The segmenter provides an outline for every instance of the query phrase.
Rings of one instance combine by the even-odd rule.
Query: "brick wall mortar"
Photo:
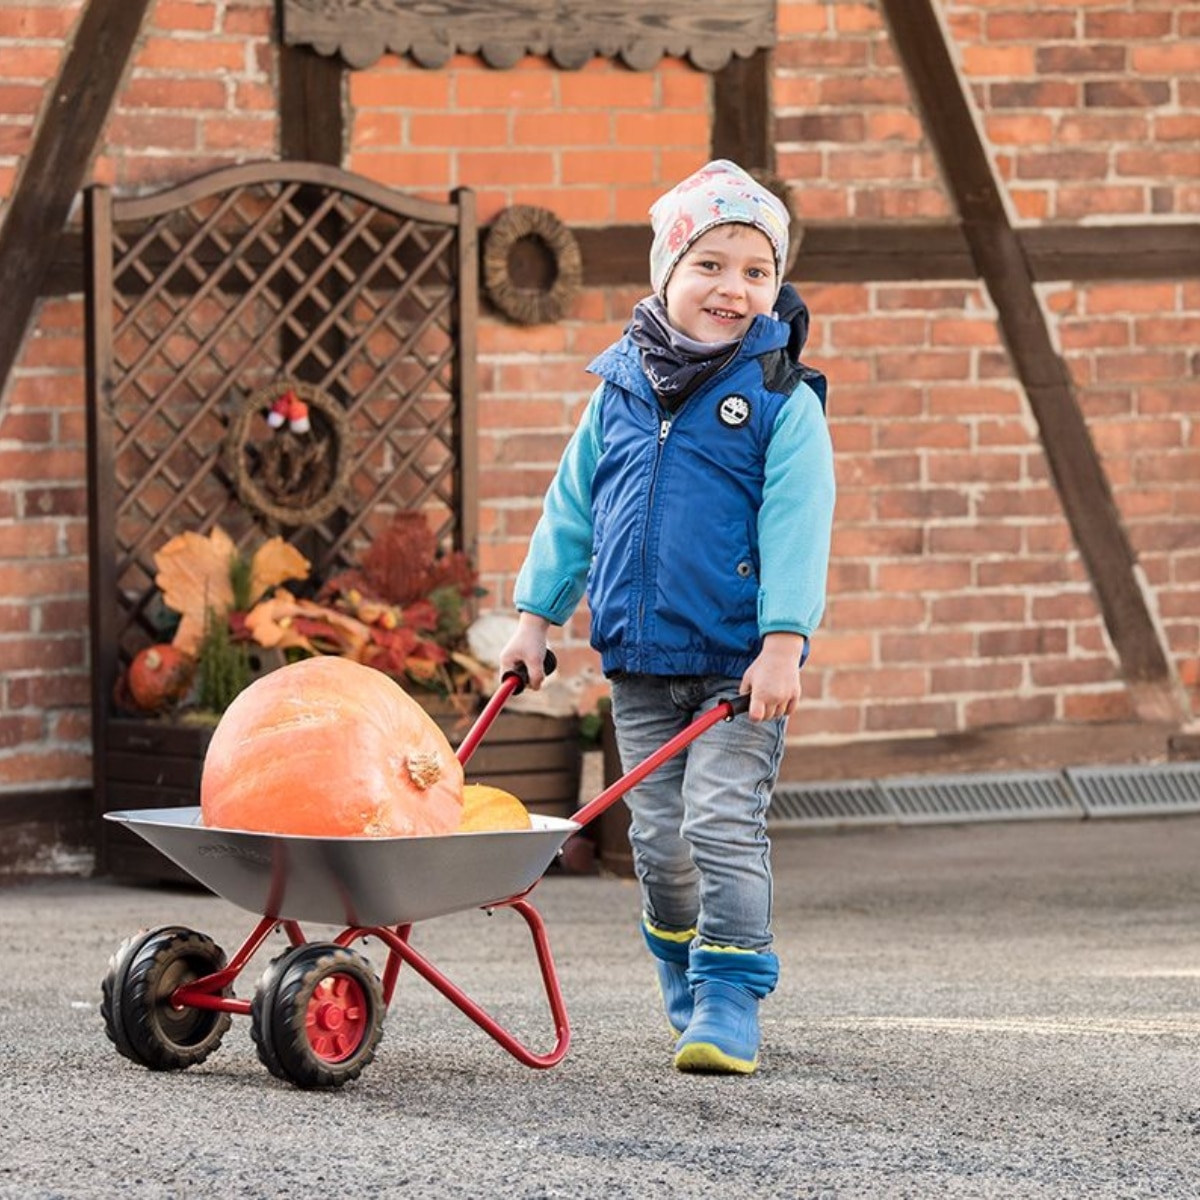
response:
[[[1006,357],[987,295],[974,280],[804,286],[815,319],[808,357],[832,376],[831,420],[841,489],[828,617],[806,676],[806,704],[791,733],[798,744],[913,737],[1024,723],[1098,725],[1133,715],[1112,648],[1048,475],[1033,419]],[[983,132],[1021,222],[1195,220],[1200,207],[1200,19],[1169,0],[1111,0],[1098,4],[948,0],[944,7],[959,62],[975,95]],[[459,184],[475,188],[483,221],[511,203],[544,204],[573,225],[641,221],[658,191],[706,158],[712,110],[709,79],[680,61],[640,74],[603,61],[569,74],[528,59],[511,72],[494,72],[464,55],[436,73],[390,58],[348,80],[348,169],[440,199]],[[72,298],[41,305],[0,407],[0,792],[88,782],[85,511],[80,300]],[[1200,704],[1200,360],[1200,284],[1187,281],[1046,286],[1038,289],[1114,491],[1180,682]],[[952,210],[875,3],[780,0],[773,86],[779,165],[803,220],[947,219]],[[156,3],[92,173],[127,194],[178,182],[206,169],[278,153],[271,0]],[[485,313],[480,328],[481,566],[490,604],[503,609],[553,466],[592,387],[585,363],[620,331],[640,288],[584,292],[560,324],[525,331]],[[0,203],[10,195],[81,3],[6,5],[0,12]],[[582,610],[559,639],[563,669],[587,699],[601,692]]]

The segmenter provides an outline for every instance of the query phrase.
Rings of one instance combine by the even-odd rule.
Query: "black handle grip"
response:
[[[518,695],[528,686],[529,680],[527,665],[522,662],[502,674],[502,681],[515,677],[518,682],[513,689],[512,695]],[[543,661],[543,671],[546,676],[552,675],[557,668],[557,659],[552,650],[547,649]]]
[[[727,719],[731,719],[737,715],[748,712],[751,701],[751,695],[748,693],[729,698],[726,702],[730,705],[730,711]]]

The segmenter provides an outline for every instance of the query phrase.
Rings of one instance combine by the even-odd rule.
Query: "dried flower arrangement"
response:
[[[390,674],[411,692],[449,697],[458,711],[469,711],[494,680],[494,671],[466,651],[472,600],[483,594],[474,567],[462,552],[442,553],[424,516],[416,511],[397,513],[364,553],[357,567],[338,573],[316,588],[313,600],[300,597],[283,585],[296,582],[313,591],[309,561],[279,537],[270,538],[247,559],[220,527],[207,536],[187,532],[172,539],[155,554],[156,580],[165,606],[180,616],[172,642],[143,648],[117,683],[117,708],[148,714],[186,709],[219,716],[259,670],[301,657],[328,654],[350,658]]]

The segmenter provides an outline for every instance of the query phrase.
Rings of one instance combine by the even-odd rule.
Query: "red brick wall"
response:
[[[498,72],[467,56],[455,56],[440,72],[430,72],[390,56],[369,70],[352,74],[349,87],[350,130],[347,168],[397,188],[444,196],[449,187],[469,186],[476,191],[479,218],[484,223],[509,204],[549,206],[567,223],[594,224],[641,221],[663,183],[686,174],[705,159],[710,141],[709,78],[676,60],[665,60],[655,72],[634,73],[605,60],[594,60],[579,71],[555,71],[543,60],[525,59],[513,70]]]
[[[8,385],[0,414],[0,788],[26,788],[87,781],[90,770],[86,498],[81,305],[70,300],[42,304],[36,326],[27,339],[19,370]]]
[[[90,784],[91,764],[89,704],[86,491],[82,304],[78,297],[41,303],[15,370],[0,397],[0,805],[4,792]],[[162,0],[154,4],[90,177],[127,192],[163,187],[215,166],[276,156],[275,65],[269,0],[224,3]],[[82,4],[50,2],[0,5],[0,196],[8,199],[20,171],[49,83],[55,76]]]
[[[798,745],[979,730],[996,726],[1097,724],[1135,713],[1046,467],[1033,420],[1000,340],[987,291],[968,281],[802,285],[816,318],[808,358],[829,373],[840,495],[828,618],[806,677],[806,703],[792,730]],[[1200,200],[1200,11],[1165,0],[947,0],[945,18],[1017,222],[1067,224],[1098,219],[1197,221]],[[475,188],[483,221],[514,202],[544,205],[573,225],[641,221],[655,195],[708,156],[712,101],[708,77],[675,60],[642,74],[600,60],[572,73],[529,59],[505,73],[460,56],[435,73],[389,57],[347,79],[347,168],[403,189],[440,198],[460,184]],[[87,783],[88,758],[81,305],[73,298],[42,303],[0,405],[0,791]],[[1200,704],[1200,386],[1197,382],[1200,285],[1180,282],[1042,285],[1040,292],[1107,470],[1182,686]],[[773,86],[779,166],[803,220],[949,219],[953,212],[875,3],[780,0]],[[92,174],[126,192],[177,182],[211,166],[277,154],[276,77],[271,0],[158,2],[151,15]],[[591,385],[582,366],[619,332],[641,287],[584,291],[561,323],[525,330],[486,315],[480,331],[481,563],[493,603],[503,608],[545,485]],[[0,6],[0,199],[11,194],[79,3]],[[583,612],[563,635],[564,672],[590,696],[596,689]]]
[[[1157,613],[1182,683],[1190,695],[1193,714],[1200,711],[1200,359],[1196,349],[1200,335],[1200,285],[1194,279],[1163,282],[1109,284],[1051,290],[1048,301],[1055,312],[1062,345],[1142,571],[1154,597]],[[1186,192],[1190,185],[1181,180],[1178,189]]]
[[[966,730],[995,725],[1109,721],[1132,716],[1132,704],[1048,474],[1030,413],[997,334],[990,301],[979,285],[881,285],[806,290],[818,318],[812,354],[833,376],[833,423],[841,485],[830,610],[797,726],[817,736],[854,737]],[[963,0],[942,9],[1017,223],[1190,217],[1200,212],[1200,91],[1195,82],[1200,46],[1200,15],[1169,2],[1004,4]],[[1200,469],[1193,415],[1200,400],[1194,344],[1197,289],[1183,282],[1042,287],[1042,297],[1111,481],[1183,686],[1197,705],[1197,553],[1200,546]],[[872,5],[797,5],[781,10],[775,98],[780,125],[796,140],[778,144],[780,172],[793,182],[798,210],[810,219],[936,218],[950,211],[878,10]]]

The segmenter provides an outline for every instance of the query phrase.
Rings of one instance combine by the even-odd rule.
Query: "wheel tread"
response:
[[[337,943],[306,943],[289,951],[273,961],[264,975],[252,1003],[252,1033],[261,1061],[274,1076],[304,1088],[333,1088],[357,1078],[374,1057],[381,1036],[384,1005],[380,983],[364,956]],[[308,1004],[317,985],[328,976],[351,975],[363,989],[368,1010],[367,1027],[357,1050],[345,1060],[331,1063],[318,1057],[314,1052],[306,1022]]]
[[[217,1049],[231,1022],[229,1013],[200,1009],[184,1010],[193,1015],[180,1021],[177,1031],[165,1027],[163,1018],[169,996],[180,983],[219,971],[226,963],[225,953],[206,935],[178,926],[165,926],[130,938],[118,951],[102,984],[102,1010],[107,1034],[122,1055],[153,1070],[180,1070],[204,1061]],[[184,975],[166,977],[178,964]]]

